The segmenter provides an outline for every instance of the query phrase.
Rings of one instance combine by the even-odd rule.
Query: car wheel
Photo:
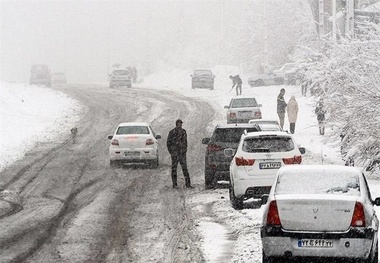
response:
[[[230,183],[229,191],[230,201],[232,205],[233,208],[237,210],[239,210],[243,209],[243,198],[241,197],[242,198],[237,198],[234,193],[233,187]]]
[[[264,86],[265,84],[263,80],[262,79],[258,79],[260,80],[257,80],[253,83],[255,83],[255,86]]]
[[[214,173],[210,172],[209,169],[205,169],[205,189],[212,189],[216,187],[215,177]]]
[[[262,254],[262,263],[272,263],[279,262],[283,262],[285,261],[274,259],[276,258],[271,257],[267,257],[263,251]]]

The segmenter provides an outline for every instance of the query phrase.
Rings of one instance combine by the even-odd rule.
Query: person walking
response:
[[[171,173],[173,188],[178,188],[177,181],[177,171],[178,163],[180,163],[182,168],[183,174],[185,178],[185,182],[186,188],[193,188],[190,182],[190,177],[187,166],[186,154],[187,152],[187,135],[186,130],[182,128],[182,120],[178,119],[176,122],[176,127],[169,132],[167,140],[167,148],[171,156]]]
[[[293,94],[287,104],[287,110],[288,118],[290,126],[290,133],[293,134],[294,134],[295,130],[295,126],[297,119],[299,109],[298,104],[298,103],[296,100],[294,95]]]
[[[281,129],[283,129],[285,116],[285,108],[287,107],[287,103],[285,101],[284,97],[285,93],[285,89],[283,88],[281,88],[280,92],[277,98],[277,113],[280,121],[280,125]]]
[[[315,113],[317,116],[318,123],[319,129],[319,131],[320,135],[324,135],[325,129],[325,117],[326,111],[324,105],[323,98],[321,98],[317,104],[316,108],[315,109]]]
[[[234,76],[230,75],[229,77],[233,82],[233,83],[232,87],[230,91],[232,91],[233,88],[236,87],[236,94],[237,96],[242,94],[242,81],[239,75]]]

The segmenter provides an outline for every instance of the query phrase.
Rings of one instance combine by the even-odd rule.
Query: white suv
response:
[[[250,198],[260,198],[265,194],[269,194],[271,188],[279,168],[285,165],[297,164],[301,164],[302,160],[301,154],[306,153],[303,147],[298,147],[293,136],[285,132],[279,131],[260,131],[262,132],[247,133],[243,134],[240,140],[239,145],[236,151],[232,149],[225,149],[225,155],[230,156],[234,156],[230,165],[230,187],[229,192],[232,205],[235,209],[242,209],[244,200]]]

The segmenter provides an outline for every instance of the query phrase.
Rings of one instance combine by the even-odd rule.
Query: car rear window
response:
[[[117,131],[116,133],[117,135],[128,134],[149,134],[149,130],[147,126],[120,126]]]
[[[198,70],[194,72],[194,75],[199,76],[211,76],[212,74],[212,72],[208,70]]]
[[[118,71],[114,71],[114,75],[127,75],[130,73],[126,70],[116,70]]]
[[[215,142],[234,143],[238,143],[240,140],[241,136],[244,132],[244,130],[247,130],[247,132],[254,132],[258,131],[258,129],[254,127],[243,127],[239,128],[233,127],[235,128],[219,128],[215,130],[213,136],[215,140]]]
[[[275,191],[275,194],[304,194],[308,195],[319,194],[347,195],[360,196],[360,189],[359,176],[356,174],[347,174],[346,172],[338,171],[334,171],[330,172],[327,170],[320,172],[304,171],[284,172],[279,176]]]
[[[231,107],[234,108],[252,107],[257,107],[257,103],[255,99],[255,98],[243,98],[239,99],[234,99],[232,102]]]
[[[288,137],[278,136],[259,136],[261,137],[246,138],[243,143],[242,150],[246,152],[252,153],[265,152],[286,152],[291,151],[295,148],[292,138]]]

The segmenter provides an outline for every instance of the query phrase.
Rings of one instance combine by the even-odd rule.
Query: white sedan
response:
[[[366,179],[362,172],[354,167],[327,165],[301,165],[299,166],[288,166],[280,169],[273,185],[266,205],[264,209],[261,235],[263,251],[262,262],[272,262],[276,259],[282,260],[289,259],[307,259],[310,263],[312,258],[324,258],[330,262],[334,262],[339,258],[345,262],[353,260],[371,263],[378,262],[378,232],[379,222],[374,209],[374,205],[380,205],[380,198],[372,199]]]
[[[115,166],[118,164],[147,164],[154,168],[157,168],[159,164],[159,157],[157,139],[161,139],[161,135],[155,133],[148,123],[132,122],[119,124],[113,135],[109,135],[108,137],[111,141],[109,148],[110,164],[111,166]]]

